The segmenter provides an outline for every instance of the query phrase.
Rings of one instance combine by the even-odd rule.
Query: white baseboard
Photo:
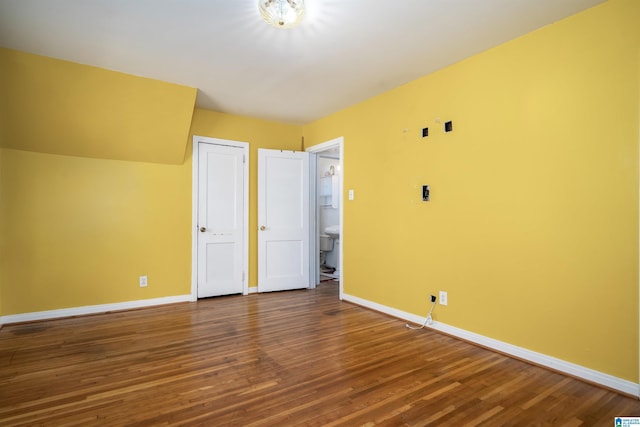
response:
[[[131,301],[117,303],[87,306],[27,313],[4,316],[0,317],[0,325],[7,324],[59,318],[92,314],[104,313],[104,312],[124,310],[160,305],[191,301],[191,294],[152,299]]]
[[[640,396],[640,385],[636,383],[553,357],[487,337],[439,322],[435,322],[427,327],[495,350],[543,366],[634,396]],[[151,299],[71,308],[11,315],[0,317],[0,326],[7,324],[50,319],[100,313],[191,301],[191,294]],[[347,294],[343,294],[343,300],[365,307],[417,324],[423,324],[426,318]],[[257,287],[249,287],[249,293],[257,293]]]
[[[495,350],[563,373],[631,395],[640,397],[640,384],[626,380],[588,368],[550,356],[487,337],[439,322],[434,322],[427,327]],[[350,295],[344,293],[343,300],[417,324],[421,325],[425,322],[426,318]]]
[[[254,293],[258,293],[258,287],[256,286],[254,287],[249,287],[248,289],[248,293],[250,294]]]

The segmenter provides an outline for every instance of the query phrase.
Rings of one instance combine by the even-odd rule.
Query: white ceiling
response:
[[[0,46],[199,88],[197,107],[301,125],[332,113],[604,1],[598,0],[307,0],[307,13],[301,26],[288,30],[272,28],[262,21],[255,0],[0,0]]]

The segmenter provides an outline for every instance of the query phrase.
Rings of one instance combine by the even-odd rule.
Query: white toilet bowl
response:
[[[320,251],[326,252],[327,251],[332,251],[334,247],[334,239],[330,237],[327,235],[320,235]]]

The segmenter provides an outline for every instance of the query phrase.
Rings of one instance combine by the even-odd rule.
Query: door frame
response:
[[[199,195],[198,191],[199,157],[199,149],[200,143],[214,145],[229,146],[243,149],[243,177],[244,181],[243,196],[243,232],[244,236],[243,243],[243,277],[242,281],[243,291],[243,295],[249,294],[248,281],[249,249],[249,235],[248,231],[249,215],[249,143],[245,142],[208,137],[194,135],[192,141],[192,255],[191,290],[191,302],[197,301],[198,253],[198,247],[197,243],[198,235],[198,209]]]
[[[306,148],[305,151],[316,154],[329,149],[338,147],[339,151],[339,165],[340,169],[339,180],[339,210],[340,228],[339,251],[339,269],[340,273],[339,288],[339,299],[342,300],[343,296],[345,279],[344,260],[344,189],[344,138],[343,136]],[[311,260],[313,267],[309,268],[313,273],[310,287],[315,288],[317,280],[316,276],[319,269],[319,239],[315,238],[319,234],[318,207],[315,203],[315,193],[313,204],[310,196],[310,214],[312,218],[310,225],[312,237],[309,244],[314,248],[311,251]],[[316,189],[318,180],[317,173],[314,173],[312,186],[314,194]],[[314,163],[310,170],[317,170],[317,156],[313,156],[309,159]]]

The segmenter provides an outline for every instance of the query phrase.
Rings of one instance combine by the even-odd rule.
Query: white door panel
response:
[[[200,143],[199,148],[198,163],[198,269],[197,290],[198,298],[238,293],[243,293],[243,258],[244,178],[243,149],[229,146]]]
[[[309,169],[308,153],[299,152],[259,149],[258,154],[258,247],[258,291],[263,292],[303,288],[309,287]]]
[[[298,240],[283,240],[279,241],[267,241],[265,250],[268,256],[265,264],[267,269],[266,276],[270,278],[279,280],[291,277],[297,277],[303,274],[303,268],[304,264],[303,259],[304,251],[303,244]]]

